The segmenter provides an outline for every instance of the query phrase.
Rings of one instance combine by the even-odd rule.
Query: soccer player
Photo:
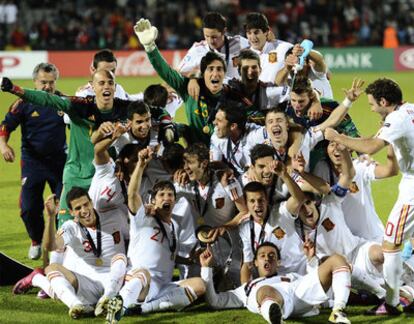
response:
[[[379,114],[383,120],[383,124],[375,137],[369,138],[354,139],[330,129],[325,130],[325,136],[328,140],[336,142],[358,152],[369,154],[373,154],[379,151],[387,145],[392,145],[402,174],[402,178],[399,187],[399,196],[389,216],[386,224],[383,244],[384,260],[383,270],[387,291],[387,295],[384,304],[378,306],[374,313],[379,314],[399,315],[401,311],[399,300],[400,277],[402,272],[400,250],[404,240],[409,238],[413,232],[413,206],[414,202],[413,193],[414,187],[413,174],[414,168],[412,154],[414,147],[414,136],[413,127],[414,105],[409,103],[403,103],[402,92],[398,84],[391,79],[384,78],[373,81],[365,90],[371,110]]]
[[[61,112],[52,110],[44,105],[37,105],[18,99],[10,108],[0,126],[0,150],[6,162],[13,162],[15,158],[14,149],[7,144],[11,134],[20,124],[22,132],[21,161],[21,176],[22,184],[20,200],[21,216],[29,236],[32,241],[28,254],[29,259],[39,259],[41,255],[41,245],[44,228],[43,207],[43,191],[47,182],[53,193],[59,196],[62,189],[62,179],[63,169],[66,159],[66,131]],[[40,63],[33,69],[33,78],[35,89],[62,95],[56,88],[56,82],[60,73],[54,64],[46,63]]]
[[[151,148],[140,150],[138,161],[131,178],[128,188],[128,206],[130,213],[131,239],[128,253],[131,261],[132,270],[128,272],[125,285],[120,291],[120,295],[110,301],[107,319],[108,323],[116,323],[129,307],[136,306],[138,301],[146,303],[139,305],[139,311],[144,313],[171,308],[180,309],[190,304],[204,293],[204,285],[200,278],[193,278],[175,283],[171,282],[175,263],[180,243],[192,237],[195,244],[194,232],[183,232],[173,217],[176,198],[174,186],[170,181],[160,181],[153,187],[150,203],[144,206],[139,190],[143,172],[151,157],[153,152]]]
[[[280,255],[278,248],[272,242],[265,242],[258,246],[254,256],[254,263],[260,277],[250,281],[233,290],[217,293],[214,288],[212,268],[214,257],[209,249],[200,255],[200,262],[202,266],[201,275],[206,284],[206,300],[213,309],[225,309],[246,307],[249,311],[261,315],[268,323],[277,324],[283,323],[283,319],[296,316],[309,316],[316,315],[320,312],[314,307],[328,300],[327,290],[332,289],[334,297],[334,303],[332,312],[328,319],[330,323],[350,324],[349,320],[343,311],[346,306],[350,291],[350,270],[346,260],[343,256],[337,255],[330,256],[320,265],[310,270],[307,275],[301,276],[293,273],[282,276],[277,274]],[[310,267],[315,263],[314,254],[314,246],[310,241],[304,245],[304,252],[307,256]]]
[[[231,79],[238,76],[236,60],[240,50],[249,46],[247,39],[238,35],[236,36],[226,36],[226,20],[220,13],[214,12],[208,12],[203,19],[203,29],[204,39],[203,41],[194,43],[178,67],[178,71],[184,75],[189,76],[201,70],[201,60],[208,52],[212,51],[220,55],[223,59],[227,67],[226,75],[226,79]]]
[[[385,164],[374,162],[362,161],[357,158],[352,160],[355,171],[355,176],[342,205],[342,209],[345,216],[345,222],[353,234],[369,241],[382,242],[384,234],[384,227],[381,220],[375,210],[374,202],[371,191],[371,182],[376,180],[394,176],[398,174],[398,164],[391,145],[387,151],[387,159]],[[341,170],[341,155],[338,146],[342,145],[335,142],[329,142],[327,149],[327,158],[317,163],[313,172],[316,176],[320,177],[327,181],[331,186],[337,183]]]
[[[245,19],[244,28],[248,40],[250,45],[250,49],[259,55],[260,57],[261,66],[260,81],[274,83],[281,85],[275,81],[277,72],[284,67],[284,60],[286,52],[293,47],[293,44],[280,40],[270,40],[272,33],[266,17],[261,13],[253,12],[247,14]]]
[[[126,270],[125,245],[120,226],[121,220],[110,213],[104,216],[97,213],[94,209],[90,198],[86,190],[74,186],[68,193],[67,198],[69,206],[75,220],[68,220],[56,234],[56,238],[52,244],[56,249],[63,251],[69,245],[74,252],[71,256],[76,259],[71,262],[76,265],[74,270],[70,270],[59,264],[50,264],[45,270],[52,289],[56,297],[68,306],[71,318],[78,318],[93,312],[91,305],[98,303],[95,310],[97,315],[102,314],[105,302],[116,295],[122,284]],[[49,219],[55,217],[57,210],[54,200],[54,196],[50,196],[45,206]]]
[[[184,101],[186,110],[186,115],[189,126],[189,136],[191,142],[202,142],[209,145],[214,126],[212,124],[218,107],[223,100],[233,100],[240,103],[240,99],[227,87],[223,85],[224,78],[227,68],[225,62],[221,56],[214,52],[208,52],[202,59],[200,63],[200,70],[203,78],[197,80],[200,86],[200,94],[199,98],[195,99],[190,96],[187,89],[189,78],[184,77],[179,73],[171,68],[165,61],[156,47],[155,41],[158,34],[157,28],[151,25],[149,21],[141,18],[136,24],[134,28],[136,34],[140,41],[143,45],[150,61],[152,65],[161,78],[168,84],[177,91]]]

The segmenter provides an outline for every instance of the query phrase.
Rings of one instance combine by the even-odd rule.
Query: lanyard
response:
[[[171,254],[172,258],[174,255],[176,250],[177,244],[177,240],[176,240],[174,224],[175,223],[171,222],[172,227],[171,234],[172,240],[171,245],[169,238],[168,238],[166,230],[160,219],[156,216],[154,217],[163,235],[163,236],[167,238],[169,247]]]
[[[203,208],[201,207],[202,205],[202,200],[200,192],[198,186],[197,182],[194,183],[193,188],[195,192],[197,208],[199,212],[201,217],[205,217],[204,216],[207,210],[208,202],[211,197],[213,193],[213,184],[212,173],[210,173],[210,178],[208,183],[209,187],[207,195]]]
[[[278,275],[276,273],[272,275],[267,277],[263,277],[255,279],[249,281],[244,288],[246,296],[247,297],[250,295],[251,291],[255,285],[267,279],[271,278]]]
[[[232,141],[229,136],[227,142],[227,159],[226,157],[227,162],[231,165],[233,161],[234,163],[239,169],[243,169],[240,164],[239,164],[235,158],[235,155],[238,150],[239,147],[241,142],[241,139],[236,143],[234,148],[232,150],[231,145]],[[243,134],[242,135],[243,137]]]
[[[251,244],[252,252],[254,253],[256,249],[255,248],[255,238],[254,221],[252,216],[250,216],[249,224],[250,226],[250,232]],[[262,223],[260,234],[259,233],[258,245],[262,244],[264,240],[265,234],[265,228],[270,214],[269,211],[268,211],[263,221],[263,225]]]
[[[78,223],[80,227],[82,232],[86,237],[92,249],[94,255],[98,258],[100,257],[102,250],[102,237],[99,216],[95,210],[96,218],[96,229],[97,235],[96,233],[97,239],[97,247],[95,244],[89,232],[86,227],[81,224],[80,222]]]

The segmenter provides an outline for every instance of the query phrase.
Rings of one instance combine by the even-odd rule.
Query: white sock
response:
[[[262,302],[260,308],[260,312],[263,318],[269,323],[271,323],[269,315],[270,306],[275,303],[276,303],[276,301],[272,299],[267,298],[263,301]]]
[[[133,277],[133,278],[126,282],[125,284],[120,291],[120,295],[122,296],[123,300],[123,306],[125,307],[129,307],[130,305],[134,305],[137,303],[139,295],[146,284],[146,278],[144,284],[142,280],[141,280],[135,277]]]
[[[63,275],[60,271],[51,271],[47,276],[50,282],[51,286],[57,297],[61,301],[70,308],[78,304],[82,304],[82,303],[77,296],[74,288],[70,283]]]
[[[379,299],[385,298],[386,292],[386,290],[382,287],[381,286],[378,281],[373,278],[368,274],[359,268],[357,267],[353,267],[352,274],[352,281],[355,281],[358,286],[361,286],[361,288],[366,289],[371,292],[375,294]]]
[[[55,263],[58,264],[63,264],[64,256],[64,252],[59,252],[53,251],[50,253],[50,257],[49,264]]]
[[[43,275],[38,273],[38,274],[35,275],[32,280],[32,285],[35,287],[41,288],[49,297],[54,298],[54,293],[49,280],[48,280],[46,276]]]
[[[384,256],[383,273],[384,277],[386,286],[386,303],[390,305],[394,306],[398,305],[399,301],[399,297],[400,279],[402,272],[402,262],[400,254],[400,251],[395,251],[389,252],[385,251],[383,252]]]
[[[334,296],[334,304],[333,309],[345,309],[349,297],[351,286],[351,274],[349,269],[346,265],[338,268],[333,271],[332,278],[332,289]]]
[[[170,309],[180,310],[189,305],[197,299],[197,296],[191,287],[175,287],[170,290],[167,294],[156,300],[149,302],[141,304],[142,313],[148,313],[152,312],[165,310]]]
[[[126,271],[126,258],[122,255],[117,255],[112,258],[110,273],[110,277],[108,281],[105,285],[104,291],[104,295],[111,298],[115,296],[119,291],[123,283]]]

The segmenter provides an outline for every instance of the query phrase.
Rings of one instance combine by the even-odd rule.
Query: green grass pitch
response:
[[[24,228],[23,222],[19,218],[18,204],[20,187],[20,171],[19,166],[20,152],[20,130],[13,133],[9,142],[16,152],[16,161],[12,163],[6,163],[0,157],[0,251],[30,266],[40,266],[42,262],[28,260],[27,253],[30,242]],[[35,290],[27,295],[15,296],[11,295],[11,287],[0,287],[0,323],[67,323],[72,321],[67,314],[67,308],[62,303],[52,300],[39,300],[35,298]],[[208,309],[204,303],[183,312],[173,313],[171,312],[140,317],[126,318],[122,322],[129,323],[138,322],[149,323],[263,323],[262,318],[245,310],[213,311]],[[334,88],[335,99],[342,102],[343,96],[342,88],[347,88],[351,85],[353,77],[360,77],[368,83],[379,77],[386,77],[393,78],[401,85],[405,101],[414,102],[413,83],[414,73],[334,73],[331,82]],[[384,222],[397,196],[399,177],[388,179],[373,183],[373,193],[378,214]],[[350,112],[362,135],[368,136],[374,134],[378,128],[380,120],[378,116],[370,111],[365,95],[362,95]],[[361,315],[365,307],[348,307],[347,311],[352,323],[414,323],[414,317],[407,315],[397,318],[371,318]],[[116,81],[123,85],[128,92],[133,93],[143,91],[148,84],[159,83],[159,78],[120,78]],[[87,78],[69,78],[58,80],[58,89],[67,94],[74,94],[77,88],[86,82]],[[329,310],[322,310],[322,314],[316,317],[305,319],[289,320],[288,323],[326,323],[329,315]],[[0,110],[2,118],[7,111],[9,106],[15,99],[14,95],[0,93]],[[31,88],[33,83],[29,80],[14,80],[16,84]],[[177,114],[177,119],[181,121],[185,120],[183,108]],[[85,319],[80,322],[103,322],[103,319]],[[380,161],[384,161],[384,151],[374,157]]]

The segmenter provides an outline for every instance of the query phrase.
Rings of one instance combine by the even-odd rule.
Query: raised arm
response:
[[[314,63],[314,67],[315,71],[319,72],[326,73],[327,69],[327,68],[326,64],[322,55],[319,51],[313,50],[311,50],[309,54],[309,59]]]
[[[55,220],[57,213],[57,206],[56,195],[52,194],[46,200],[44,204],[46,217],[45,222],[45,227],[42,241],[43,251],[49,252],[57,250],[61,252],[64,248],[64,241],[62,236],[56,234],[56,225]]]
[[[380,164],[376,165],[374,172],[375,174],[375,178],[377,179],[381,179],[391,177],[398,175],[399,169],[398,161],[397,160],[392,146],[390,144],[387,149],[387,153],[386,160],[385,164]]]
[[[340,187],[348,189],[352,182],[352,181],[355,176],[355,170],[351,159],[351,155],[347,148],[345,147],[340,147],[340,146],[337,148],[341,149],[341,173],[337,183]]]
[[[326,120],[321,124],[315,127],[322,131],[329,127],[336,127],[341,122],[348,112],[349,108],[351,107],[353,102],[357,100],[363,91],[362,87],[363,87],[365,81],[354,77],[351,88],[347,90],[343,89],[345,94],[345,98],[339,106],[334,109],[330,115],[327,120]]]
[[[114,124],[111,122],[105,122],[100,125],[97,131],[94,132],[91,138],[95,136],[94,157],[95,163],[98,165],[102,165],[108,163],[110,159],[110,156],[108,150],[111,144],[127,131],[129,126],[128,125],[124,126],[124,125],[120,123]]]
[[[131,176],[130,181],[128,185],[128,207],[131,212],[134,216],[142,205],[142,198],[139,193],[139,189],[141,186],[142,176],[145,168],[149,162],[152,158],[153,150],[149,147],[138,152],[138,161],[136,166]]]

